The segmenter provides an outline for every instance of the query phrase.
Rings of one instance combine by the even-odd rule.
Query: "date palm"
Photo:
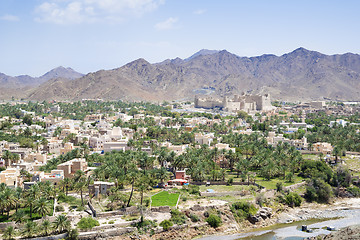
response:
[[[51,210],[50,207],[49,203],[47,199],[43,197],[42,197],[35,201],[34,208],[34,212],[38,213],[43,217],[48,214],[49,214]]]
[[[37,223],[32,221],[29,221],[25,223],[23,229],[21,230],[21,234],[25,237],[31,238],[32,237],[37,234],[38,227]]]
[[[21,205],[21,203],[23,199],[23,189],[19,187],[18,186],[15,190],[14,195],[15,199],[14,200],[16,211],[17,213],[20,203]]]
[[[12,153],[7,150],[5,150],[2,155],[2,159],[3,158],[5,162],[5,166],[10,166],[10,161],[12,157]]]
[[[42,221],[40,227],[41,231],[47,236],[51,233],[52,229],[53,229],[50,221],[45,219],[45,220]]]
[[[26,214],[25,210],[21,209],[19,210],[12,215],[10,219],[16,223],[16,224],[18,223],[22,223],[27,221],[28,219],[27,212]]]
[[[75,185],[75,188],[77,192],[80,192],[82,204],[83,207],[84,205],[84,200],[83,195],[84,191],[86,191],[88,187],[87,180],[85,177],[80,177],[77,181]]]
[[[62,232],[65,230],[70,229],[71,225],[71,224],[67,217],[63,215],[58,215],[53,223],[54,224],[54,228],[59,232],[61,233]]]
[[[71,186],[72,182],[73,181],[69,178],[64,178],[63,182],[66,192],[66,197],[68,195],[68,191],[70,186]]]
[[[12,226],[10,226],[6,228],[3,233],[2,237],[7,240],[11,240],[15,239],[15,238],[17,234],[17,233],[14,227]]]
[[[26,192],[26,196],[25,201],[27,206],[29,206],[30,210],[30,218],[32,218],[33,209],[34,203],[35,200],[39,198],[40,192],[41,194],[39,186],[36,184],[34,185],[32,185]]]
[[[16,200],[15,198],[14,191],[12,189],[8,188],[6,188],[4,192],[3,190],[2,197],[5,200],[3,204],[4,204],[4,207],[7,211],[7,215],[9,218],[9,215],[11,208],[14,204]]]

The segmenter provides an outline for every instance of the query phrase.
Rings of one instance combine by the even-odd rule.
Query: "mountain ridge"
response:
[[[84,74],[77,72],[71,68],[70,67],[66,68],[62,66],[60,66],[53,69],[38,77],[32,77],[28,75],[27,75],[10,76],[3,73],[0,73],[0,83],[3,89],[4,88],[15,88],[28,87],[28,86],[32,87],[37,86],[45,82],[54,78],[65,78],[71,80],[84,76]]]
[[[84,75],[69,82],[66,77],[47,81],[27,91],[23,98],[31,100],[53,99],[58,100],[79,100],[85,98],[101,98],[111,100],[121,99],[126,100],[140,100],[153,101],[187,99],[192,99],[199,89],[213,89],[215,94],[219,96],[238,94],[245,92],[264,94],[269,93],[273,99],[284,100],[320,100],[324,99],[341,100],[360,100],[360,55],[351,53],[328,55],[300,47],[291,52],[278,56],[271,54],[265,54],[253,57],[241,57],[224,50],[201,50],[184,60],[179,58],[169,59],[159,63],[152,64],[142,58],[135,60],[115,69],[109,70],[102,70]]]

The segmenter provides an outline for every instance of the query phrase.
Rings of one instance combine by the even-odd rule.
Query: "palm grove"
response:
[[[61,202],[71,201],[68,191],[79,193],[81,200],[78,204],[78,209],[83,209],[89,199],[84,198],[92,181],[100,180],[116,182],[108,197],[108,210],[112,210],[137,205],[142,208],[149,205],[148,192],[157,184],[164,183],[173,176],[176,170],[186,169],[186,173],[190,175],[193,181],[201,182],[206,181],[233,181],[254,182],[257,176],[266,180],[279,179],[291,182],[297,177],[308,179],[304,196],[308,201],[328,202],[331,196],[340,194],[340,188],[346,188],[349,194],[358,196],[360,190],[351,184],[351,172],[343,166],[331,167],[321,160],[305,160],[298,150],[286,143],[281,143],[275,146],[268,145],[265,137],[272,126],[283,120],[296,121],[297,116],[272,116],[260,122],[243,113],[236,116],[223,117],[218,115],[195,113],[172,113],[166,107],[145,103],[128,103],[118,102],[95,104],[90,101],[84,103],[60,104],[63,110],[60,116],[78,119],[83,119],[85,115],[99,111],[113,115],[114,106],[131,115],[140,113],[170,117],[163,127],[158,126],[150,115],[142,119],[133,119],[128,122],[116,121],[114,126],[129,127],[135,130],[134,138],[128,143],[132,150],[102,154],[90,154],[91,150],[85,142],[79,144],[79,148],[49,161],[43,170],[50,171],[59,164],[74,158],[85,157],[90,166],[98,166],[89,177],[83,172],[77,172],[73,179],[66,178],[57,186],[44,182],[38,183],[25,190],[20,188],[12,189],[0,184],[0,205],[2,221],[13,221],[19,225],[20,233],[9,227],[4,233],[4,237],[10,239],[17,234],[27,237],[38,235],[48,235],[56,232],[71,231],[70,221],[61,214],[52,223],[45,217],[52,214],[55,199]],[[328,141],[335,146],[334,155],[338,157],[344,155],[346,151],[360,151],[358,126],[354,125],[345,127],[337,126],[329,128],[327,123],[335,118],[321,113],[309,116],[307,122],[315,124],[313,129],[302,129],[288,138],[300,138],[305,135],[308,137],[310,144],[319,141]],[[11,133],[10,129],[14,124],[4,121],[1,125],[0,140],[20,141],[36,149],[39,142],[46,145],[46,140],[31,132]],[[215,134],[215,142],[228,143],[235,151],[226,151],[204,145],[195,148],[194,132],[211,132]],[[188,144],[189,146],[183,154],[178,155],[153,142],[150,145],[154,154],[150,156],[140,150],[145,141],[161,141],[169,141],[175,144]],[[196,116],[216,118],[221,121],[210,126],[198,124],[191,132],[185,130],[184,125],[187,119]],[[49,108],[49,103],[29,103],[21,107],[41,115],[48,115],[45,109]],[[18,106],[3,105],[0,109],[1,116],[8,116],[21,119]],[[256,132],[249,135],[233,133],[232,130],[242,128],[238,123],[241,119],[246,120]],[[18,157],[5,150],[1,156],[7,162],[16,161]],[[135,131],[140,127],[147,127],[146,133]],[[22,121],[30,124],[30,117],[23,117]],[[24,178],[31,178],[28,173],[22,172]],[[351,121],[356,122],[360,120],[356,115]],[[73,141],[73,137],[68,137],[65,141]],[[180,125],[180,128],[171,128],[175,125]],[[280,127],[277,131],[282,132]]]

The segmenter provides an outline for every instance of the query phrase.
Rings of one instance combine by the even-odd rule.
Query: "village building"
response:
[[[0,184],[3,183],[7,186],[13,188],[20,186],[20,169],[16,168],[7,168],[7,169],[1,172],[0,173]]]
[[[63,170],[65,179],[66,178],[73,178],[74,174],[79,170],[86,172],[88,167],[88,165],[85,158],[78,158],[78,159],[74,159],[58,165],[57,168],[59,170]]]

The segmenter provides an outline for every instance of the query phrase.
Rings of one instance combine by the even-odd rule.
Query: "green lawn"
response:
[[[162,206],[168,206],[173,207],[171,206],[176,206],[180,193],[168,193],[167,191],[163,191],[161,192],[156,194],[151,197],[151,202],[152,200],[151,206],[155,207]]]

